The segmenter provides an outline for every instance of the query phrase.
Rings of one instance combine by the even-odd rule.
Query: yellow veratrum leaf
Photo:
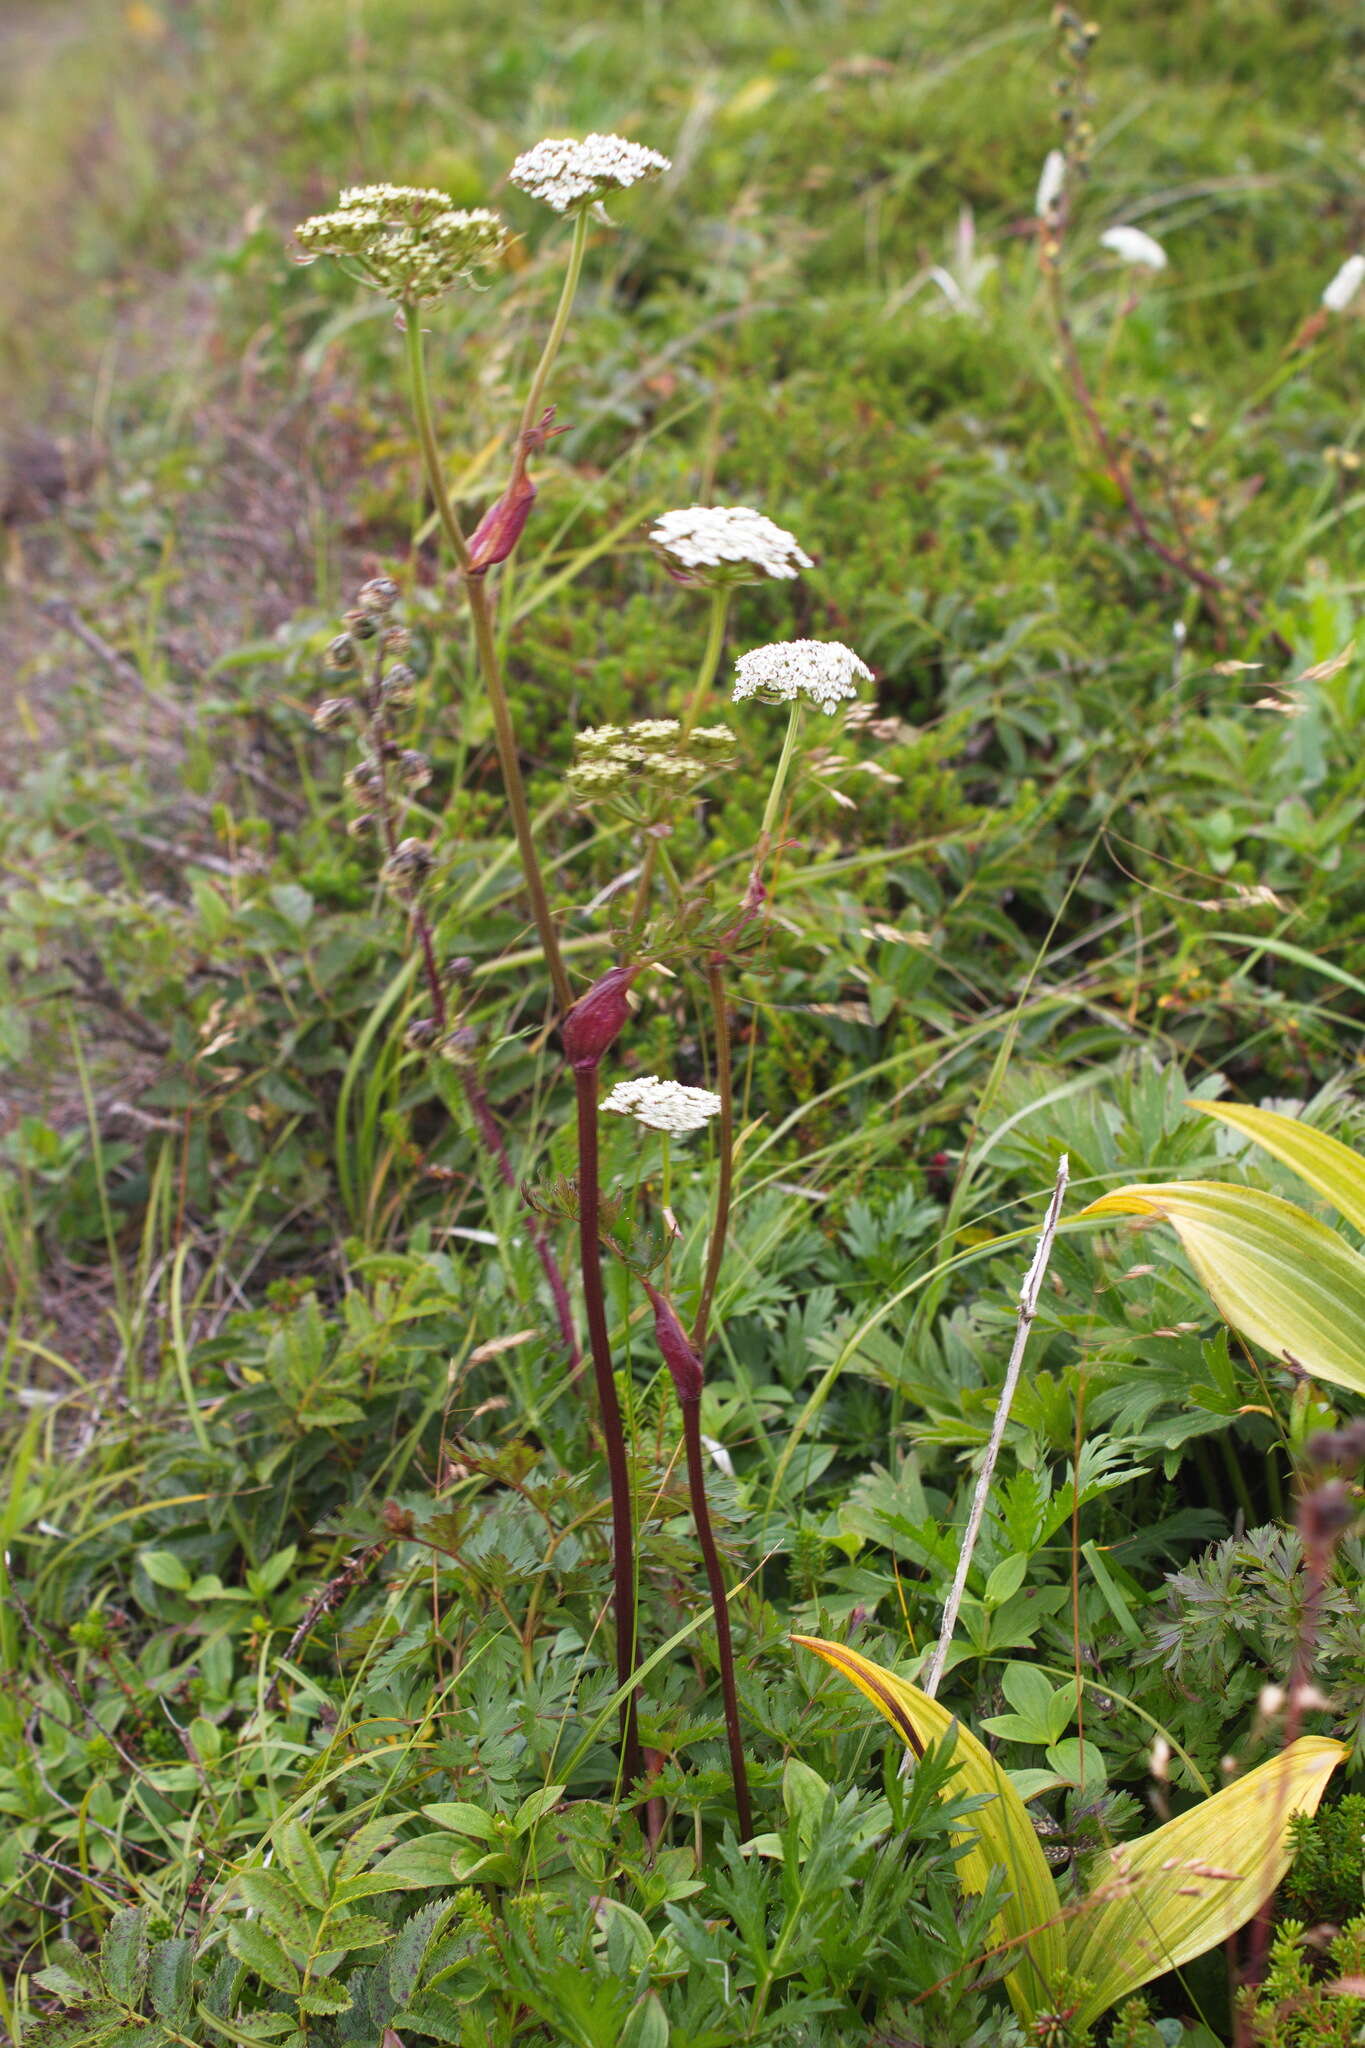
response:
[[[1148,1981],[1208,1951],[1250,1920],[1273,1891],[1291,1862],[1290,1817],[1314,1813],[1332,1772],[1347,1754],[1345,1745],[1328,1737],[1301,1737],[1276,1757],[1143,1839],[1113,1847],[1099,1866],[1100,1874],[1068,1930],[1067,1961],[1081,1998],[1074,2024],[1083,2027]]]
[[[955,1867],[963,1889],[971,1894],[983,1891],[993,1869],[1003,1868],[1008,1895],[993,1925],[993,1939],[1005,1949],[1003,1964],[1017,1957],[1005,1980],[1015,2011],[1027,2022],[1047,2006],[1053,1987],[1059,1986],[1066,1963],[1059,1895],[1026,1808],[1000,1766],[980,1742],[959,1722],[953,1755],[959,1768],[951,1783],[954,1795],[988,1795],[990,1802],[975,1810],[953,1838],[971,1845]],[[791,1642],[816,1654],[847,1679],[879,1709],[915,1755],[922,1755],[927,1744],[944,1740],[956,1718],[926,1693],[842,1644],[794,1635]]]
[[[1318,1378],[1365,1393],[1365,1260],[1325,1225],[1279,1197],[1229,1183],[1191,1182],[1125,1186],[1088,1205],[1082,1216],[1132,1214],[1157,1216],[1174,1227],[1191,1262],[1224,1319],[1245,1337]]]
[[[1219,1120],[1253,1139],[1321,1193],[1358,1231],[1365,1232],[1365,1158],[1340,1141],[1293,1118],[1268,1110],[1220,1102],[1191,1101],[1188,1106]]]

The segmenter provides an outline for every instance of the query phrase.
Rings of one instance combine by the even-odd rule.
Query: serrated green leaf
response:
[[[316,2015],[332,2015],[348,2012],[352,2005],[352,1995],[346,1987],[314,1980],[308,1990],[298,1993],[297,2006],[300,2011]]]
[[[1294,1118],[1259,1108],[1221,1102],[1194,1100],[1187,1105],[1243,1133],[1285,1164],[1322,1195],[1359,1231],[1365,1234],[1365,1158],[1340,1141]]]
[[[143,1907],[126,1907],[114,1912],[102,1938],[100,1956],[101,1973],[107,1991],[124,2006],[135,2009],[139,2006],[146,1983],[149,1960],[147,1938],[147,1909]]]
[[[1028,2022],[1043,2008],[1064,1975],[1066,1959],[1058,1894],[1029,1815],[1002,1768],[972,1733],[936,1701],[916,1687],[843,1645],[795,1635],[791,1641],[818,1654],[876,1705],[914,1755],[956,1730],[954,1794],[984,1795],[985,1802],[953,1837],[970,1845],[955,1867],[964,1891],[981,1893],[995,1869],[1003,1870],[1009,1893],[993,1925],[993,1939],[1018,1958],[1005,1981],[1017,2013]]]
[[[1365,1260],[1324,1224],[1278,1197],[1232,1184],[1193,1182],[1125,1186],[1089,1205],[1082,1215],[1151,1214],[1171,1224],[1195,1270],[1225,1320],[1249,1340],[1329,1383],[1365,1393]]]
[[[162,2019],[174,2021],[188,2013],[192,1987],[194,1943],[190,1937],[172,1937],[155,1943],[149,1955],[148,1988],[153,2011]]]
[[[1249,1921],[1275,1888],[1291,1861],[1290,1822],[1294,1814],[1315,1812],[1331,1773],[1347,1754],[1345,1746],[1329,1737],[1301,1737],[1284,1752],[1151,1834],[1108,1851],[1088,1898],[1068,1927],[1067,1960],[1075,1982],[1083,1988],[1075,2023],[1084,2027],[1141,1985],[1208,1951]]]
[[[238,1872],[236,1883],[245,1901],[283,1942],[306,1949],[311,1945],[312,1921],[290,1882],[276,1870],[253,1870]]]
[[[257,1920],[238,1920],[233,1922],[228,1931],[228,1945],[233,1955],[273,1988],[291,1994],[297,1991],[301,1982],[300,1973],[281,1942]]]
[[[319,1911],[325,1908],[329,1894],[327,1873],[320,1854],[308,1833],[297,1820],[291,1819],[281,1824],[274,1837],[282,1861],[297,1891],[307,1903]]]

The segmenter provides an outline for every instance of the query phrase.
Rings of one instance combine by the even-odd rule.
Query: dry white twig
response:
[[[1069,1159],[1064,1152],[1059,1160],[1056,1182],[1033,1259],[1021,1287],[1015,1338],[971,1508],[958,1566],[944,1611],[940,1634],[923,1688],[928,1697],[935,1698],[949,1650],[989,1494],[994,1471],[1057,1228],[1069,1175]]]

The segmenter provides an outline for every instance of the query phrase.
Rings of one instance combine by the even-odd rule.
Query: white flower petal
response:
[[[1101,246],[1115,254],[1122,263],[1158,271],[1168,267],[1168,256],[1161,244],[1143,230],[1127,225],[1119,225],[1105,231],[1099,238]]]
[[[1043,165],[1035,197],[1035,215],[1040,220],[1048,220],[1064,194],[1067,168],[1065,154],[1059,148],[1049,151]]]
[[[1345,312],[1355,300],[1365,282],[1365,253],[1356,252],[1345,260],[1323,291],[1320,302],[1330,313]]]
[[[630,1116],[651,1129],[681,1135],[703,1127],[710,1118],[720,1113],[723,1106],[721,1097],[709,1090],[694,1088],[653,1075],[616,1083],[601,1105],[603,1109]]]
[[[736,702],[754,696],[767,703],[789,702],[804,694],[827,713],[833,713],[841,701],[858,697],[857,681],[873,681],[872,672],[846,645],[831,641],[798,640],[771,644],[747,652],[737,660],[733,696]]]
[[[616,135],[593,133],[579,140],[568,138],[546,138],[516,159],[509,174],[512,183],[562,213],[597,204],[609,193],[658,176],[671,168],[670,161],[655,151]]]
[[[686,575],[705,577],[708,570],[731,579],[751,571],[778,579],[791,579],[812,563],[791,534],[751,507],[694,507],[665,512],[651,530],[650,539],[671,565]]]

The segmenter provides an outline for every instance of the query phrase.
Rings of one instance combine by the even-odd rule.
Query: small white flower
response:
[[[691,1087],[655,1076],[617,1083],[601,1105],[604,1109],[631,1116],[650,1129],[681,1135],[703,1127],[723,1106],[721,1097],[709,1090]]]
[[[615,135],[592,133],[580,140],[569,138],[546,138],[516,159],[509,174],[512,183],[562,214],[599,202],[609,193],[661,175],[671,168],[670,160],[655,151]]]
[[[1064,153],[1058,149],[1052,149],[1046,156],[1038,183],[1035,201],[1035,216],[1045,222],[1051,217],[1065,191],[1067,163]]]
[[[841,700],[857,698],[857,680],[873,681],[871,670],[843,643],[799,640],[768,645],[746,652],[737,662],[733,696],[735,701],[754,696],[767,703],[789,702],[801,695],[811,698],[825,713],[833,713]]]
[[[1120,225],[1106,230],[1100,237],[1100,245],[1111,251],[1125,264],[1144,267],[1154,272],[1168,267],[1168,258],[1162,245],[1144,231],[1128,225]]]
[[[1346,311],[1355,300],[1365,282],[1365,253],[1357,252],[1348,257],[1324,289],[1321,298],[1322,307],[1334,314]]]
[[[800,570],[813,565],[792,534],[750,507],[695,507],[665,512],[650,532],[650,538],[671,570],[684,580],[717,583],[733,583],[759,580],[764,576],[780,579],[796,578]]]

